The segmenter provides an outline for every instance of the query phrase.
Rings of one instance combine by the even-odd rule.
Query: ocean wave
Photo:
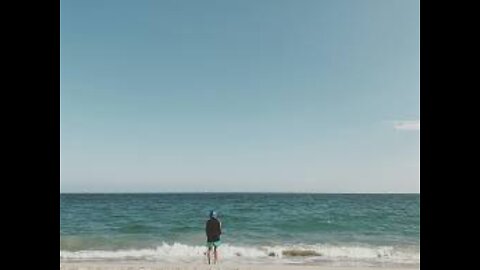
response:
[[[420,259],[419,251],[415,249],[410,249],[387,246],[339,246],[319,244],[317,245],[297,245],[245,247],[223,244],[220,248],[220,254],[221,258],[231,260],[249,262],[275,261],[280,262],[294,261],[315,262],[340,261],[351,262],[360,261],[378,263],[391,263],[418,264]],[[179,261],[191,262],[205,259],[206,246],[195,246],[178,243],[170,244],[164,243],[156,248],[148,249],[95,250],[68,251],[66,250],[60,250],[60,260],[138,260],[161,261]]]

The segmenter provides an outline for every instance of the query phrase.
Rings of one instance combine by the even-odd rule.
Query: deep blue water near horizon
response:
[[[321,194],[257,193],[165,193],[127,194],[113,193],[108,194],[60,194],[60,240],[61,260],[86,259],[107,259],[164,260],[173,259],[187,261],[202,260],[205,243],[204,227],[210,210],[215,209],[219,214],[223,229],[221,252],[225,259],[263,262],[348,263],[374,265],[389,263],[396,264],[419,264],[420,194]]]

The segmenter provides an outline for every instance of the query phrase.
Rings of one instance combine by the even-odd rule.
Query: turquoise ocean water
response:
[[[204,228],[209,210],[214,209],[218,212],[223,227],[221,259],[243,263],[286,263],[377,266],[392,265],[418,265],[420,260],[420,196],[416,194],[310,194],[212,193],[185,194],[60,194],[60,260],[143,260],[165,262],[204,262],[205,240]]]

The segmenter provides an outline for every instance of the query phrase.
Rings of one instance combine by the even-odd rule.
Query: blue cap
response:
[[[209,215],[210,215],[211,218],[216,218],[217,217],[217,213],[213,210],[211,210]]]

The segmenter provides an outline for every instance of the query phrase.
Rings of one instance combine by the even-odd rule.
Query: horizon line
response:
[[[352,194],[373,194],[371,195],[378,194],[420,194],[420,192],[299,192],[277,191],[217,191],[175,191],[153,192],[149,192],[144,192],[60,192],[60,195],[65,194],[343,194],[347,195]]]

